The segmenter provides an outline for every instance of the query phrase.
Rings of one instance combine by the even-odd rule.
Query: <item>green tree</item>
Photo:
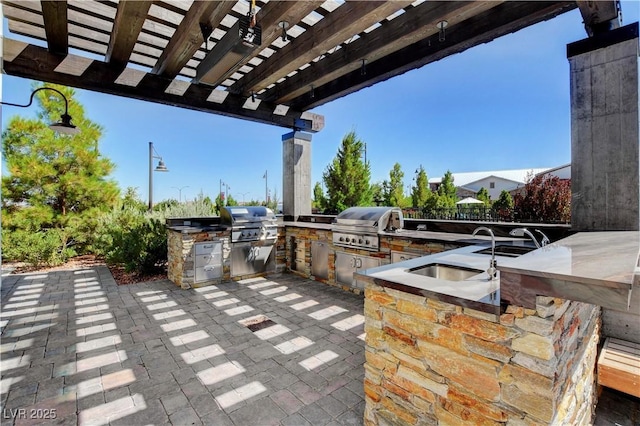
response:
[[[454,178],[451,172],[448,169],[444,176],[438,189],[438,197],[436,203],[437,207],[455,207],[457,200],[458,202],[457,192],[456,188],[454,184]]]
[[[99,153],[98,144],[103,128],[86,117],[83,106],[74,100],[75,90],[63,86],[47,85],[61,91],[69,101],[69,113],[80,132],[75,135],[60,135],[48,128],[47,122],[57,121],[64,110],[64,100],[52,91],[38,91],[34,97],[39,107],[36,119],[12,117],[3,135],[3,152],[8,172],[2,179],[2,210],[4,231],[13,237],[3,239],[3,255],[10,253],[20,258],[20,253],[11,250],[11,244],[22,238],[27,238],[36,245],[43,241],[51,253],[42,257],[40,263],[60,263],[70,256],[91,250],[95,230],[101,213],[112,208],[118,200],[119,191],[116,182],[107,178],[114,169],[114,164]],[[40,83],[35,83],[34,90],[45,86]]]
[[[373,203],[377,206],[381,206],[385,205],[384,196],[384,188],[385,182],[379,183],[381,182],[376,182],[371,185],[371,190]]]
[[[412,207],[422,207],[426,206],[429,200],[432,196],[432,193],[429,187],[427,175],[422,165],[420,165],[419,169],[416,169],[415,184],[412,188],[411,195]]]
[[[383,182],[383,194],[385,205],[390,206],[405,207],[405,200],[403,182],[404,174],[399,163],[395,163],[389,174],[390,179]]]
[[[325,171],[323,175],[328,197],[327,206],[328,210],[338,212],[353,206],[364,206],[372,204],[372,195],[370,181],[370,169],[369,164],[363,161],[364,144],[357,136],[355,132],[351,131],[344,138],[335,158]]]
[[[476,195],[477,199],[484,202],[485,205],[490,205],[491,201],[489,193],[487,189],[483,187],[482,186]]]
[[[312,208],[315,209],[321,210],[325,207],[326,201],[322,187],[320,182],[316,182],[316,183],[313,190],[313,195],[314,197],[312,203]]]
[[[238,201],[233,198],[231,194],[230,194],[227,196],[226,205],[231,206],[237,206],[239,205]]]

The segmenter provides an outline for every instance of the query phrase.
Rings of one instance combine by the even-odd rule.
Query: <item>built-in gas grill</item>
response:
[[[260,206],[227,206],[222,208],[220,218],[221,224],[231,228],[231,243],[243,242],[260,241],[273,244],[277,238],[277,221],[276,217],[271,209]]]
[[[222,208],[220,215],[221,224],[230,228],[231,232],[231,277],[261,273],[275,268],[275,257],[272,251],[277,239],[277,219],[272,210],[261,206],[227,206]]]
[[[379,251],[379,234],[382,232],[393,232],[402,229],[404,224],[402,210],[396,207],[352,207],[345,210],[338,215],[334,221],[332,227],[334,245],[375,251]]]

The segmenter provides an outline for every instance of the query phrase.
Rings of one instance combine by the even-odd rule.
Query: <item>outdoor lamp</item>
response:
[[[153,171],[162,172],[168,172],[169,170],[166,166],[162,159],[155,150],[153,146],[153,142],[149,142],[149,167],[148,171],[149,175],[149,201],[148,208],[150,212],[153,207]],[[153,168],[153,159],[159,159],[158,164],[154,170]]]
[[[68,101],[64,94],[58,90],[54,88],[50,87],[42,87],[37,89],[32,92],[30,98],[29,103],[25,105],[17,104],[6,102],[0,102],[0,104],[19,107],[27,107],[31,106],[35,94],[40,91],[45,90],[49,90],[53,91],[57,93],[63,98],[65,105],[65,112],[61,116],[61,120],[58,122],[50,124],[49,127],[53,130],[59,133],[64,134],[69,134],[71,135],[79,133],[79,129],[71,123],[72,117],[68,113]]]

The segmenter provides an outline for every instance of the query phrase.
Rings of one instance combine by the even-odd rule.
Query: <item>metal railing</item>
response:
[[[514,208],[507,208],[497,209],[490,206],[478,205],[470,205],[442,208],[429,208],[431,209],[409,208],[403,209],[403,215],[405,218],[418,219],[451,220],[472,221],[510,222],[535,223],[569,223],[562,221],[555,221],[543,220],[527,217],[522,217]]]

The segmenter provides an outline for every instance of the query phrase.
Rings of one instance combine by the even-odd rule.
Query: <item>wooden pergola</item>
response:
[[[379,82],[579,7],[589,32],[610,20],[611,9],[616,11],[616,1],[423,1],[370,1],[315,0],[295,1],[235,0],[225,1],[159,0],[89,0],[45,1],[1,0],[10,33],[25,36],[27,41],[19,41],[6,34],[3,40],[3,73],[10,75],[218,114],[312,132],[322,130],[325,118],[309,111],[313,108]]]

